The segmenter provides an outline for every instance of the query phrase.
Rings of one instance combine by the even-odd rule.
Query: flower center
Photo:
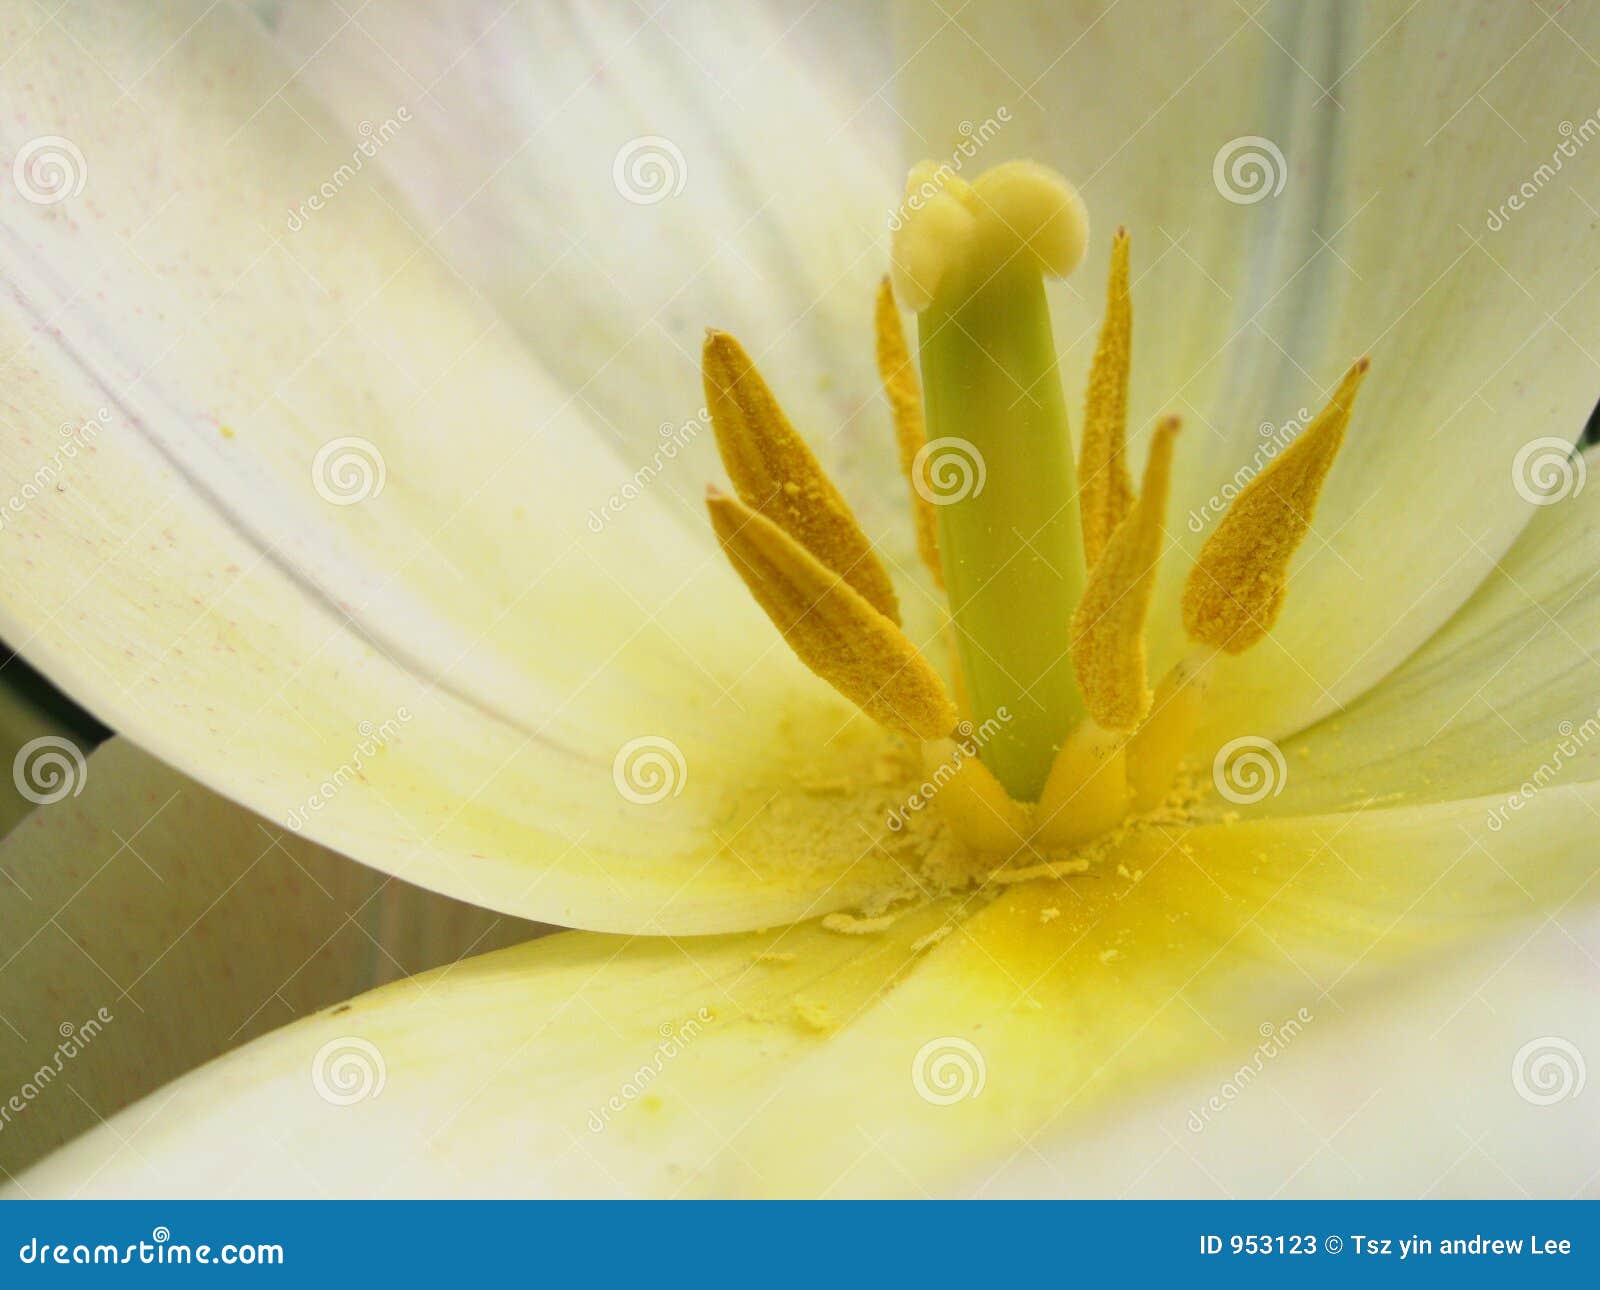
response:
[[[1192,740],[1213,656],[1246,650],[1269,633],[1284,603],[1291,559],[1308,532],[1317,498],[1341,444],[1367,361],[1352,366],[1322,413],[1239,494],[1206,543],[1186,581],[1180,608],[1193,651],[1152,688],[1147,679],[1145,624],[1165,541],[1163,525],[1179,421],[1167,416],[1155,427],[1142,482],[1136,492],[1124,460],[1131,328],[1128,234],[1119,229],[1113,242],[1106,315],[1091,369],[1081,442],[1075,460],[1043,279],[1068,273],[1084,258],[1089,224],[1080,198],[1061,176],[1033,162],[1009,162],[968,183],[919,165],[908,178],[908,214],[895,234],[892,275],[877,299],[877,356],[910,489],[920,555],[947,595],[956,663],[953,695],[901,628],[893,585],[860,526],[738,343],[724,333],[707,334],[704,384],[720,451],[737,495],[708,490],[712,526],[738,574],[803,662],[886,728],[925,742],[927,759],[941,768],[939,805],[954,834],[985,853],[1075,846],[1163,803]],[[913,365],[895,299],[916,312],[919,365]]]

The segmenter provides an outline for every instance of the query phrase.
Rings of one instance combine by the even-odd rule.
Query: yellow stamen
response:
[[[1125,442],[1132,320],[1128,276],[1129,238],[1125,229],[1119,229],[1113,241],[1105,314],[1089,377],[1084,428],[1079,457],[1080,505],[1087,565],[1092,571],[1133,502],[1133,490],[1125,458]]]
[[[828,568],[840,575],[876,610],[892,622],[899,623],[898,605],[892,584],[848,506],[790,422],[743,347],[729,334],[709,329],[703,348],[703,384],[720,453],[735,489],[742,501],[778,526]]]
[[[1345,436],[1356,394],[1370,364],[1364,357],[1350,368],[1329,403],[1300,436],[1239,494],[1205,544],[1185,584],[1181,603],[1184,627],[1192,640],[1232,654],[1242,653],[1271,630],[1282,608],[1291,558],[1309,531],[1319,493]]]
[[[1109,731],[1131,732],[1150,709],[1152,697],[1147,683],[1144,629],[1164,540],[1163,518],[1167,504],[1173,446],[1180,422],[1171,416],[1158,425],[1147,462],[1140,498],[1116,530],[1088,579],[1083,597],[1073,614],[1071,658],[1090,718]]]
[[[926,440],[924,409],[916,369],[912,362],[890,280],[886,275],[881,284],[876,305],[876,360],[882,383],[891,406],[901,467],[909,484],[919,554],[939,587],[943,587],[938,545],[938,520],[933,504],[914,487],[914,463]]]
[[[1091,719],[1080,723],[1064,743],[1052,767],[1036,808],[1036,841],[1044,847],[1076,846],[1114,828],[1125,816],[1129,805],[1123,737],[1099,728]]]
[[[708,490],[707,505],[716,535],[747,587],[802,662],[882,726],[923,739],[942,738],[954,728],[958,716],[941,680],[899,628],[792,536],[759,511],[713,488]]]
[[[941,740],[925,745],[924,766],[928,779],[941,785],[937,803],[942,819],[961,842],[978,853],[1008,854],[1025,844],[1031,830],[1031,814],[1027,807],[1012,800],[990,770],[980,761],[976,753],[950,740]]]
[[[1128,742],[1126,773],[1132,796],[1131,809],[1140,814],[1160,806],[1174,783],[1183,756],[1191,746],[1209,676],[1209,651],[1176,664],[1158,683],[1149,717]]]

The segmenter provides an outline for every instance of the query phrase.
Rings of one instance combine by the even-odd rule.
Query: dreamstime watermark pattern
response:
[[[318,812],[351,781],[363,778],[362,770],[413,718],[413,714],[403,705],[379,725],[363,720],[358,727],[359,741],[353,746],[350,756],[309,794],[304,805],[291,808],[284,818],[285,826],[296,833],[302,829],[310,816]]]
[[[387,1082],[387,1068],[383,1055],[376,1045],[362,1037],[348,1035],[335,1038],[322,1045],[312,1059],[310,1073],[312,1087],[323,1100],[334,1106],[349,1106],[381,1096]]]
[[[1212,176],[1216,191],[1228,201],[1240,205],[1250,205],[1281,194],[1287,182],[1287,160],[1277,144],[1265,136],[1247,135],[1233,138],[1224,143],[1213,157]]]
[[[1309,1009],[1302,1007],[1293,1016],[1280,1024],[1264,1020],[1257,1029],[1261,1037],[1250,1060],[1236,1069],[1200,1107],[1190,1113],[1186,1125],[1192,1133],[1200,1134],[1215,1115],[1219,1114],[1240,1097],[1242,1093],[1263,1071],[1267,1063],[1280,1055],[1314,1018]]]
[[[946,436],[927,441],[915,454],[910,471],[912,485],[922,499],[935,506],[951,505],[982,494],[987,480],[986,461],[977,446],[962,437]]]
[[[1279,455],[1310,422],[1312,413],[1303,407],[1297,410],[1296,416],[1279,425],[1266,421],[1260,424],[1258,431],[1262,439],[1249,462],[1239,467],[1229,479],[1197,509],[1191,509],[1187,521],[1190,531],[1198,535],[1212,519],[1219,518],[1243,489],[1275,458]]]
[[[612,177],[617,193],[635,205],[653,205],[681,194],[688,180],[687,160],[679,147],[670,139],[656,134],[631,138],[619,148],[613,159]]]
[[[393,115],[376,126],[369,120],[362,120],[357,128],[362,139],[347,161],[340,164],[318,188],[287,214],[286,227],[291,234],[300,231],[315,213],[319,212],[345,188],[362,170],[366,161],[376,156],[379,150],[393,139],[402,126],[411,122],[413,117],[408,107],[400,105]]]
[[[1218,793],[1227,800],[1237,805],[1251,805],[1281,793],[1287,781],[1287,763],[1282,752],[1274,742],[1262,736],[1244,735],[1229,741],[1220,748],[1213,761],[1213,783]]]
[[[619,749],[613,760],[613,780],[618,793],[629,802],[639,805],[652,805],[681,794],[688,779],[687,762],[680,748],[665,736],[647,735],[630,740]]]
[[[62,441],[26,482],[0,506],[0,531],[11,516],[21,514],[29,504],[49,488],[58,487],[66,464],[76,459],[80,452],[86,452],[100,432],[110,424],[111,413],[109,408],[103,407],[77,426],[63,425],[61,429]]]
[[[376,444],[361,436],[344,436],[328,441],[315,454],[311,468],[312,483],[318,495],[330,504],[343,507],[357,504],[378,497],[385,487],[387,476],[385,459]]]
[[[1575,1098],[1581,1094],[1586,1084],[1586,1066],[1582,1053],[1570,1040],[1557,1036],[1541,1036],[1523,1045],[1514,1056],[1510,1072],[1513,1086],[1519,1096],[1532,1105],[1544,1107]]]
[[[48,135],[32,138],[20,148],[13,161],[12,178],[19,195],[34,205],[53,205],[78,196],[83,192],[87,179],[87,163],[82,152],[73,141],[63,136]]]
[[[891,232],[898,232],[909,218],[942,192],[952,179],[958,176],[966,162],[974,158],[1000,131],[1013,118],[1009,107],[1001,104],[994,113],[976,127],[971,120],[962,120],[956,129],[962,138],[947,160],[941,163],[913,189],[906,193],[902,201],[888,216],[887,225]]]
[[[62,1022],[57,1029],[60,1039],[53,1053],[0,1107],[0,1131],[4,1130],[16,1116],[24,1112],[56,1078],[64,1073],[67,1064],[81,1053],[115,1018],[107,1007],[101,1006],[93,1016],[80,1023]]]
[[[1563,140],[1552,150],[1549,161],[1541,163],[1498,207],[1486,211],[1485,225],[1490,232],[1499,232],[1541,192],[1563,168],[1565,161],[1576,157],[1580,149],[1600,133],[1600,111],[1585,118],[1577,127],[1569,120],[1562,120],[1557,129]]]
[[[636,500],[663,471],[666,463],[676,459],[680,451],[687,448],[710,423],[710,412],[703,406],[692,418],[676,426],[669,422],[663,422],[658,429],[661,440],[648,462],[635,471],[632,477],[606,499],[599,509],[590,508],[586,523],[591,532],[600,534],[611,516],[620,514],[632,501]]]
[[[1553,783],[1567,763],[1600,734],[1600,709],[1577,726],[1570,720],[1562,720],[1557,727],[1558,741],[1553,745],[1550,757],[1543,761],[1525,781],[1498,805],[1490,809],[1486,816],[1487,827],[1494,832],[1501,832],[1513,813],[1521,811],[1539,792]]]
[[[911,815],[925,808],[959,771],[967,757],[977,757],[982,746],[1012,720],[1012,715],[1004,705],[996,708],[996,713],[975,727],[971,721],[963,720],[958,724],[953,755],[941,761],[903,803],[889,813],[886,822],[890,831],[899,832],[906,827]]]
[[[1535,438],[1520,448],[1513,459],[1511,477],[1514,489],[1523,500],[1537,506],[1549,506],[1578,495],[1586,483],[1586,461],[1570,440],[1552,436]]]
[[[599,1107],[590,1111],[587,1121],[590,1132],[600,1133],[607,1127],[613,1114],[619,1113],[646,1094],[650,1084],[664,1071],[667,1062],[676,1057],[702,1034],[716,1019],[709,1009],[701,1007],[694,1016],[680,1023],[664,1022],[659,1027],[660,1040],[649,1059],[638,1067],[629,1079]]]
[[[936,1106],[949,1106],[980,1096],[987,1082],[986,1060],[977,1045],[962,1037],[944,1036],[928,1041],[918,1050],[911,1063],[910,1072],[913,1088],[924,1101]]]
[[[13,780],[18,793],[29,802],[39,806],[48,806],[69,796],[76,797],[82,793],[87,781],[87,763],[84,754],[71,740],[59,735],[43,735],[29,741],[18,750],[13,761]]]

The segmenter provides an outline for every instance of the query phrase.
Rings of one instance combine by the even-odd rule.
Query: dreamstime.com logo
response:
[[[1251,1059],[1234,1071],[1202,1105],[1190,1114],[1186,1125],[1193,1134],[1201,1133],[1215,1114],[1219,1114],[1240,1097],[1244,1091],[1262,1072],[1268,1062],[1276,1058],[1315,1018],[1310,1011],[1302,1006],[1294,1016],[1281,1023],[1263,1021],[1257,1029],[1261,1038]]]
[[[56,488],[67,464],[83,453],[88,453],[94,440],[111,422],[110,408],[101,407],[93,415],[76,426],[65,424],[60,429],[61,441],[46,461],[39,465],[21,487],[0,505],[0,531],[4,528],[10,517],[22,513],[30,503],[50,489]]]
[[[614,758],[612,771],[615,788],[627,801],[639,805],[652,805],[681,794],[688,778],[687,764],[681,749],[665,736],[649,735],[630,740],[619,749]]]
[[[12,168],[13,183],[21,197],[36,205],[53,205],[78,196],[83,192],[87,178],[87,164],[82,152],[72,140],[61,136],[48,135],[34,138],[25,143],[15,156]]]
[[[315,213],[319,212],[341,192],[362,170],[366,161],[376,156],[377,152],[393,139],[403,125],[411,122],[413,117],[408,107],[400,106],[393,115],[376,126],[369,120],[362,120],[357,129],[362,138],[348,160],[340,164],[318,188],[287,214],[286,227],[291,234],[300,231]]]
[[[84,755],[74,743],[62,736],[44,735],[31,740],[19,749],[13,760],[13,781],[19,794],[33,804],[45,806],[82,793],[87,780],[87,764]]]
[[[336,1106],[349,1106],[381,1096],[387,1081],[387,1069],[382,1053],[375,1044],[358,1036],[342,1036],[326,1042],[313,1057],[310,1068],[311,1086],[324,1101]]]
[[[912,485],[921,498],[934,506],[951,505],[982,494],[986,483],[986,462],[976,445],[960,437],[947,436],[927,441],[915,454],[910,472]]]
[[[1600,734],[1600,709],[1577,726],[1570,720],[1562,720],[1557,727],[1559,737],[1549,757],[1539,765],[1523,783],[1500,803],[1489,810],[1486,816],[1486,825],[1493,832],[1500,832],[1509,821],[1511,814],[1521,811],[1538,793],[1556,781],[1563,768]]]
[[[1249,135],[1231,138],[1214,155],[1212,171],[1213,182],[1219,194],[1234,204],[1249,205],[1280,195],[1287,182],[1287,163],[1284,154],[1272,140],[1262,136]]]
[[[1213,761],[1213,781],[1218,793],[1228,801],[1241,805],[1250,805],[1281,793],[1287,781],[1287,765],[1283,753],[1274,742],[1261,736],[1245,735],[1229,741],[1220,748]]]
[[[617,193],[635,205],[653,205],[681,194],[689,178],[686,157],[672,140],[663,136],[648,135],[631,138],[619,148],[613,160],[612,177]]]
[[[1515,1055],[1511,1064],[1511,1081],[1518,1095],[1532,1105],[1545,1107],[1578,1097],[1586,1086],[1586,1065],[1581,1051],[1569,1040],[1556,1036],[1544,1036],[1525,1043]]]
[[[893,832],[903,831],[913,814],[925,808],[959,771],[965,760],[970,757],[977,757],[982,746],[1012,720],[1012,714],[1002,705],[978,727],[965,719],[958,724],[953,755],[941,761],[906,800],[889,814],[886,825]]]
[[[284,818],[285,827],[296,832],[300,831],[311,815],[317,813],[351,781],[362,778],[363,768],[400,733],[401,729],[413,719],[413,715],[405,705],[400,705],[393,715],[376,726],[370,721],[362,721],[357,728],[360,737],[347,759],[308,795],[303,805],[291,808]]]
[[[971,159],[989,143],[1012,118],[1010,107],[1002,105],[979,125],[969,120],[962,120],[957,128],[962,139],[948,159],[929,171],[919,166],[918,172],[922,177],[915,188],[908,190],[900,204],[888,215],[887,226],[891,232],[898,232],[908,219],[941,193]]]
[[[1198,508],[1190,511],[1187,520],[1190,532],[1199,535],[1210,521],[1221,516],[1252,479],[1286,448],[1311,420],[1311,412],[1303,407],[1297,410],[1296,416],[1278,426],[1267,420],[1259,425],[1258,432],[1262,439],[1249,462],[1239,467],[1227,481]]]
[[[219,1246],[173,1242],[170,1229],[163,1224],[152,1228],[149,1239],[125,1245],[103,1242],[91,1245],[84,1242],[65,1243],[58,1240],[33,1237],[19,1248],[18,1257],[20,1263],[51,1266],[208,1265],[284,1265],[285,1248],[279,1243],[226,1243]]]
[[[980,1048],[962,1037],[944,1036],[926,1042],[913,1057],[910,1070],[912,1085],[921,1099],[935,1106],[948,1106],[980,1096],[986,1084],[986,1063]]]
[[[1499,232],[1543,190],[1563,168],[1565,161],[1575,158],[1581,148],[1600,134],[1600,113],[1594,113],[1576,126],[1569,120],[1562,120],[1556,129],[1562,140],[1551,152],[1549,161],[1540,164],[1497,208],[1486,211],[1486,227],[1491,232]]]
[[[312,483],[319,496],[330,504],[343,507],[357,504],[381,495],[386,483],[386,463],[376,444],[360,436],[344,436],[328,441],[315,454],[311,467]]]
[[[108,1008],[100,1007],[95,1015],[78,1024],[64,1020],[57,1029],[60,1040],[50,1058],[46,1059],[0,1107],[0,1131],[4,1130],[16,1116],[24,1112],[65,1069],[66,1065],[83,1051],[115,1018]]]
[[[657,430],[662,439],[648,463],[642,466],[598,509],[590,508],[586,523],[591,532],[600,534],[611,516],[621,514],[628,504],[637,499],[665,468],[666,463],[676,459],[680,451],[687,448],[711,423],[710,411],[703,407],[692,418],[677,426],[664,421]]]
[[[1586,462],[1581,453],[1575,451],[1571,441],[1557,437],[1540,437],[1525,443],[1514,457],[1511,469],[1513,487],[1522,499],[1536,506],[1549,506],[1578,495],[1586,484]]]
[[[646,1094],[649,1086],[663,1071],[667,1062],[676,1057],[702,1034],[715,1020],[715,1016],[709,1009],[701,1007],[694,1016],[680,1023],[663,1022],[658,1029],[661,1039],[650,1058],[645,1062],[598,1108],[589,1113],[587,1124],[592,1133],[600,1133],[606,1128],[612,1116]]]

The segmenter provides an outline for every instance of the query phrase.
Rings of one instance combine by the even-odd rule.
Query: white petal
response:
[[[870,776],[884,744],[785,651],[704,532],[671,523],[668,487],[649,487],[590,430],[576,394],[545,371],[447,265],[368,164],[409,127],[396,108],[365,132],[329,118],[248,18],[196,4],[19,15],[8,74],[30,91],[0,111],[0,136],[19,150],[31,135],[64,166],[28,182],[66,175],[61,200],[0,202],[0,349],[9,359],[0,394],[0,505],[7,555],[0,569],[0,631],[97,716],[179,768],[271,818],[406,879],[504,910],[576,925],[702,931],[767,924],[846,904],[899,874],[859,827],[883,821],[878,802],[851,814],[799,784]],[[669,777],[661,800],[627,776],[638,750],[664,754]],[[667,409],[698,405],[692,367]]]
[[[981,1196],[1041,1196],[1346,1198],[1355,1194],[1402,1198],[1596,1198],[1600,1121],[1586,1106],[1600,1053],[1600,1021],[1592,1004],[1600,981],[1600,922],[1568,915],[1385,992],[1357,992],[1308,1004],[1311,1021],[1289,1029],[1276,1017],[1271,1036],[1244,1037],[1234,1051],[1179,1086],[1140,1102],[1089,1131],[1019,1151],[996,1171],[974,1174],[966,1190]]]
[[[1482,796],[1493,798],[1484,821],[1497,830],[1510,826],[1530,798],[1551,785],[1600,779],[1600,661],[1592,636],[1600,605],[1600,488],[1588,487],[1540,511],[1469,602],[1411,658],[1347,711],[1325,720],[1283,745],[1287,773],[1278,793],[1251,808],[1266,813],[1300,814],[1361,806]],[[1591,454],[1566,464],[1575,483],[1596,464]]]
[[[1058,1134],[1102,1122],[1131,1096],[1260,1043],[1260,1023],[1310,1013],[1368,1016],[1374,986],[1416,972],[1420,956],[1471,931],[1554,910],[1592,884],[1587,841],[1596,795],[1593,787],[1552,789],[1535,803],[1515,844],[1473,832],[1474,804],[1136,834],[1111,863],[1078,876],[928,902],[860,935],[807,924],[762,934],[682,939],[560,935],[388,988],[280,1031],[183,1080],[53,1157],[20,1181],[31,1194],[635,1195],[916,1194],[947,1188]],[[1410,1163],[1352,1190],[1385,1195]],[[1071,1177],[1073,1191],[1101,1191],[1105,1177],[1089,1170]]]
[[[955,18],[916,6],[903,43],[916,52],[899,76],[919,149],[938,159],[959,143],[958,121],[982,122],[1005,105],[1013,116],[970,165],[1035,154],[1079,181],[1096,224],[1096,255],[1060,294],[1064,372],[1081,391],[1102,303],[1102,276],[1112,228],[1125,223],[1134,235],[1134,346],[1130,424],[1141,434],[1162,411],[1182,412],[1191,426],[1179,451],[1170,534],[1185,547],[1165,559],[1155,608],[1158,668],[1181,650],[1176,591],[1237,470],[1259,470],[1286,423],[1314,412],[1353,358],[1370,353],[1374,365],[1272,638],[1223,671],[1214,702],[1218,733],[1251,721],[1280,736],[1354,698],[1411,652],[1465,600],[1533,511],[1511,480],[1517,449],[1539,436],[1577,437],[1600,389],[1596,358],[1581,329],[1587,284],[1600,266],[1592,212],[1600,203],[1600,171],[1579,139],[1600,129],[1575,87],[1592,79],[1600,12],[1478,2],[1260,7],[1082,3],[970,9]],[[1538,188],[1497,232],[1490,218],[1525,182]],[[1558,175],[1536,173],[1564,143],[1574,152]],[[1234,175],[1232,161],[1253,151],[1263,166]]]
[[[399,2],[371,4],[355,15],[337,3],[297,4],[267,13],[273,34],[340,122],[381,119],[406,102],[419,119],[373,160],[404,196],[432,243],[577,399],[633,468],[652,461],[665,430],[691,420],[703,408],[696,363],[704,327],[738,334],[760,360],[798,425],[850,491],[874,535],[892,534],[896,558],[917,577],[887,419],[872,364],[872,294],[887,266],[888,221],[904,178],[897,118],[881,91],[896,66],[884,22],[862,6],[800,10],[694,1],[651,11],[578,4],[425,6]],[[707,435],[655,486],[696,534],[704,532],[699,483],[722,475]]]

